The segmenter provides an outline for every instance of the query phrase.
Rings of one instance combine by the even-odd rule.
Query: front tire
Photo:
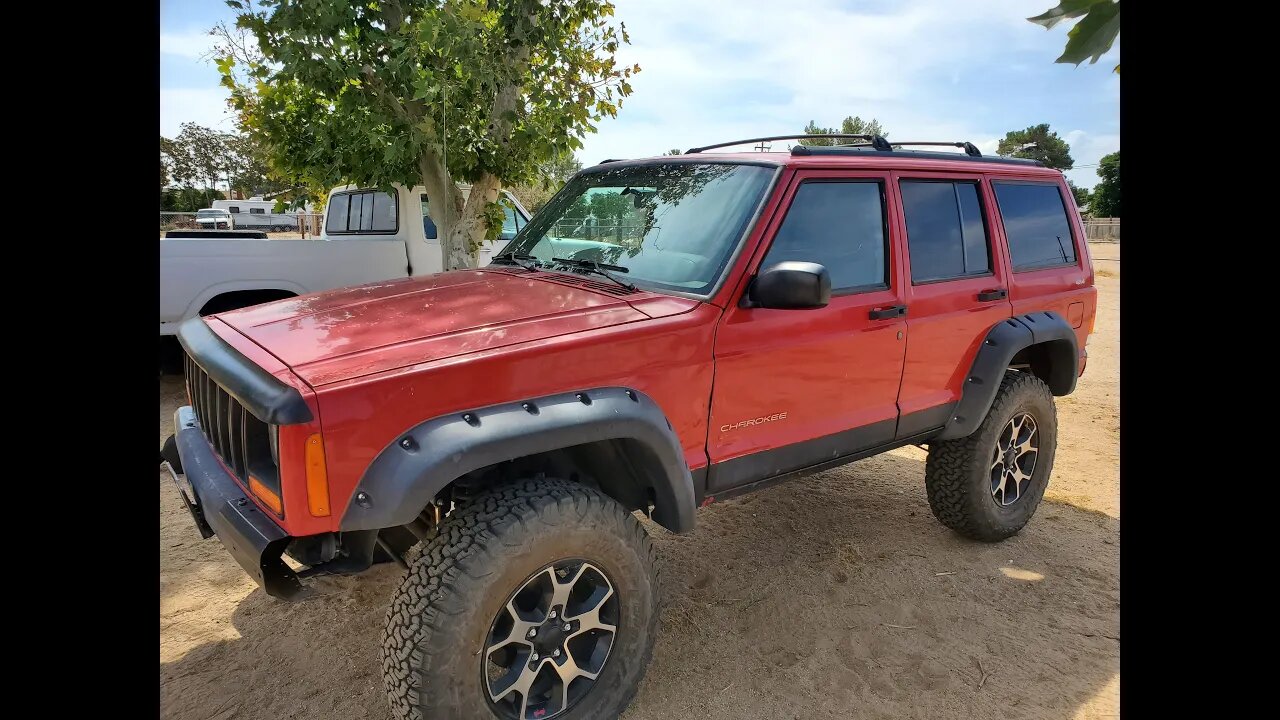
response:
[[[1031,518],[1042,498],[1050,477],[1056,448],[1056,411],[1051,391],[1043,381],[1030,373],[1009,370],[1005,374],[991,408],[979,427],[968,437],[930,443],[926,469],[926,488],[931,511],[942,524],[968,538],[988,542],[1000,541],[1018,533]]]
[[[580,720],[618,717],[633,697],[649,663],[658,626],[658,575],[654,548],[639,521],[617,502],[592,488],[560,479],[532,478],[499,485],[467,500],[441,523],[437,534],[422,546],[391,602],[382,648],[384,683],[394,715],[401,720],[441,718],[544,720]]]

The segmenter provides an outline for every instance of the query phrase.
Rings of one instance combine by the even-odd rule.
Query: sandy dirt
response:
[[[652,528],[665,569],[667,603],[652,665],[625,720],[669,718],[1064,718],[1090,720],[1119,716],[1119,245],[1093,245],[1100,297],[1096,332],[1089,343],[1089,366],[1074,395],[1058,399],[1060,439],[1053,478],[1038,513],[1020,535],[994,546],[962,540],[932,519],[923,490],[925,452],[912,446],[700,510],[697,530],[683,537]],[[256,588],[216,540],[202,541],[168,479],[160,480],[160,716],[184,720],[315,718],[391,718],[380,681],[378,648],[387,602],[401,571],[394,565],[381,565],[358,577],[313,580],[318,596],[296,605],[275,601]],[[182,400],[180,377],[160,382],[159,439],[172,432],[172,413]]]

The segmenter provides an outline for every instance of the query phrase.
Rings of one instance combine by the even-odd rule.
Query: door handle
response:
[[[984,302],[989,301],[1005,299],[1008,297],[1008,291],[1004,288],[998,288],[1000,289],[986,290],[978,293],[977,299]]]
[[[905,317],[907,313],[907,305],[897,305],[888,307],[872,309],[869,313],[869,318],[875,320]]]

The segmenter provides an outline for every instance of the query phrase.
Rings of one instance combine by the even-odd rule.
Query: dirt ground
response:
[[[1060,439],[1053,478],[1038,513],[1020,535],[994,546],[962,540],[932,519],[923,490],[925,452],[912,446],[700,510],[697,530],[683,537],[652,529],[665,567],[667,603],[652,665],[625,719],[774,717],[779,718],[1063,718],[1089,720],[1119,716],[1119,245],[1093,245],[1100,300],[1096,331],[1089,344],[1089,364],[1075,394],[1058,400]],[[386,606],[401,570],[386,564],[356,578],[324,578],[313,581],[319,596],[293,605],[266,598],[215,540],[202,541],[169,481],[160,480],[160,716],[177,720],[320,718],[391,718],[380,682],[378,647]],[[172,414],[183,398],[180,377],[160,382],[159,439],[172,432]]]

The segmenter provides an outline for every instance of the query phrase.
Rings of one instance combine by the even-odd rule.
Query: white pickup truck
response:
[[[428,204],[424,189],[396,186],[394,194],[344,185],[329,192],[322,235],[315,239],[176,238],[160,239],[160,336],[173,335],[185,319],[312,292],[394,278],[432,274],[444,270],[436,227],[427,213]],[[529,214],[514,196],[503,191],[507,217],[498,240],[483,244],[478,260],[483,267],[529,220]]]

